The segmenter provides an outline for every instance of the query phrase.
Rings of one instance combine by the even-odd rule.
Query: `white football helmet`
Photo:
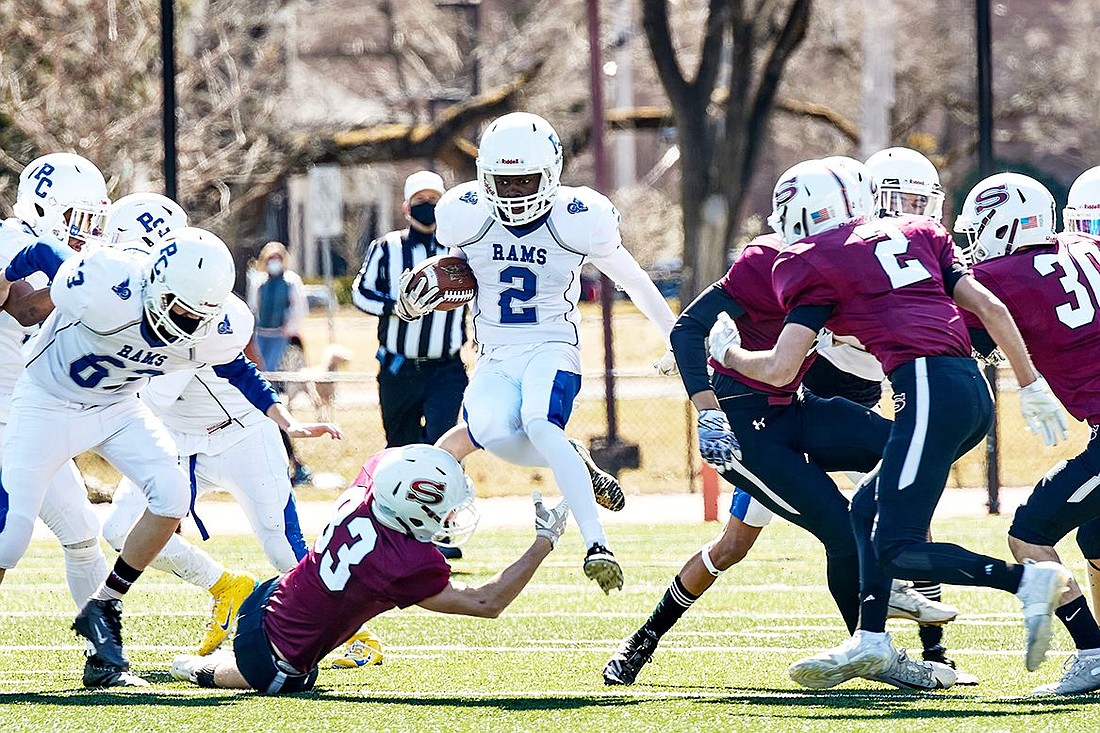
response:
[[[1068,232],[1078,232],[1100,237],[1100,165],[1085,171],[1077,178],[1069,189],[1066,206],[1063,211],[1063,220],[1064,230]]]
[[[999,173],[982,180],[968,193],[954,227],[955,232],[965,233],[969,245],[962,251],[965,257],[971,264],[1012,253],[1020,247],[1047,244],[1053,241],[1055,226],[1055,204],[1053,196],[1038,180],[1016,173]]]
[[[139,192],[124,196],[113,203],[107,208],[104,219],[102,238],[107,245],[120,249],[148,253],[162,244],[173,230],[188,226],[188,217],[178,203],[167,197],[153,192]]]
[[[941,219],[944,196],[936,167],[927,157],[915,150],[902,147],[893,147],[876,152],[867,159],[866,166],[871,171],[872,181],[877,193],[877,213],[893,215],[912,214],[937,220]]]
[[[109,203],[105,179],[97,167],[87,159],[74,153],[50,153],[34,160],[25,167],[20,175],[13,212],[39,236],[50,236],[79,250],[87,240],[100,236],[104,212]]]
[[[482,136],[476,163],[481,192],[490,206],[493,217],[503,224],[516,226],[530,223],[549,211],[553,204],[559,188],[563,161],[562,145],[554,128],[543,118],[530,113],[518,112],[505,115],[493,121]],[[524,174],[542,174],[537,191],[529,196],[505,198],[497,194],[496,176],[514,176]]]
[[[167,343],[191,345],[205,338],[213,321],[221,314],[235,281],[235,267],[233,259],[225,243],[211,232],[196,227],[184,227],[169,233],[160,246],[150,254],[142,285],[143,301],[149,324],[156,336]]]
[[[473,490],[457,460],[447,452],[426,444],[413,444],[390,450],[377,464],[373,473],[373,512],[376,519],[387,527],[410,535],[421,542],[433,542],[447,546],[458,546],[468,540],[476,528],[480,516],[473,504],[475,497]]]
[[[782,238],[784,243],[788,245],[809,236],[834,229],[861,217],[855,208],[855,194],[859,185],[846,170],[839,166],[830,166],[820,160],[810,160],[795,164],[781,175],[773,191],[773,211],[766,221]]]
[[[854,202],[856,212],[868,220],[874,217],[876,210],[875,203],[876,193],[870,171],[866,165],[860,161],[847,156],[830,156],[821,160],[827,165],[843,168],[854,178],[858,186]]]

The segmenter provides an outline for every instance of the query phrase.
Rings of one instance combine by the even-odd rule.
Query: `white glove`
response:
[[[725,413],[721,409],[704,409],[699,413],[697,427],[700,453],[703,460],[721,472],[733,469],[742,456],[738,441],[732,431]]]
[[[660,376],[675,376],[680,374],[673,350],[669,348],[662,357],[653,363],[653,367]]]
[[[429,287],[426,279],[421,279],[413,289],[409,291],[409,284],[412,279],[412,271],[407,269],[399,277],[398,300],[393,311],[402,319],[406,321],[413,321],[432,311],[442,299],[438,286]]]
[[[727,350],[732,346],[739,346],[741,342],[739,332],[733,319],[726,312],[720,312],[710,332],[708,339],[708,348],[710,356],[720,364],[725,364],[724,360]]]
[[[565,531],[569,514],[569,507],[567,501],[563,498],[554,508],[547,508],[542,501],[541,491],[534,490],[531,495],[534,503],[536,536],[548,539],[553,547]]]
[[[1019,389],[1020,406],[1030,432],[1042,437],[1045,445],[1052,446],[1067,438],[1067,424],[1062,406],[1051,392],[1044,378],[1040,377],[1032,383]]]

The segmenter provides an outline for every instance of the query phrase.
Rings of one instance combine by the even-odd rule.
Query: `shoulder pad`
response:
[[[69,258],[59,267],[51,287],[51,297],[56,307],[64,313],[79,320],[94,331],[102,333],[114,330],[140,319],[142,311],[142,258],[135,258],[126,253],[108,249],[95,249],[83,255]]]
[[[494,221],[480,193],[480,187],[476,181],[471,181],[452,188],[443,195],[436,207],[436,216],[437,224],[436,237],[440,244],[450,247],[461,247],[483,233]]]
[[[619,232],[620,214],[608,198],[602,194],[588,187],[563,187],[559,188],[551,216],[554,229],[560,234],[570,248],[576,249],[579,253],[596,257],[605,256],[621,246],[621,238]]]
[[[217,365],[227,363],[235,359],[251,339],[254,325],[254,316],[244,302],[235,295],[231,294],[220,317],[212,324],[210,333],[195,346],[195,360],[203,363]]]

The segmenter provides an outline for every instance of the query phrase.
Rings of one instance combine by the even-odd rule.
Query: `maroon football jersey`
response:
[[[855,336],[879,360],[887,374],[903,363],[924,356],[971,356],[971,343],[959,309],[945,290],[945,272],[960,265],[950,236],[940,223],[915,216],[844,226],[795,243],[780,253],[773,269],[773,284],[777,296],[788,311],[802,305],[828,305],[834,307],[827,325],[834,333]]]
[[[781,239],[775,233],[758,237],[748,244],[720,282],[721,287],[746,311],[734,321],[741,336],[741,347],[751,351],[762,351],[770,349],[775,345],[782,330],[787,312],[778,301],[772,286],[772,268],[781,246]],[[795,393],[816,354],[805,360],[796,378],[781,388],[754,380],[711,359],[710,364],[714,369],[766,394],[785,396]]]
[[[1100,310],[1100,240],[1081,234],[1066,233],[1056,235],[1056,243],[1048,246],[1025,247],[1014,254],[985,261],[972,268],[974,277],[1005,303],[1019,328],[1037,369],[1046,379],[1051,389],[1073,417],[1093,425],[1100,424]]]
[[[306,556],[281,578],[277,589],[268,602],[264,625],[271,642],[295,668],[303,672],[315,668],[324,656],[344,643],[368,620],[392,608],[413,605],[441,592],[449,584],[450,568],[436,547],[378,523],[372,513],[372,471],[387,450],[368,459],[354,484],[341,497],[335,516]]]

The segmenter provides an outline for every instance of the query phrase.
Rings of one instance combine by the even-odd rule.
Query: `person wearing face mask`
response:
[[[370,243],[364,261],[352,288],[354,304],[363,311],[378,317],[379,393],[382,417],[388,448],[417,443],[433,443],[457,422],[462,396],[468,381],[459,350],[466,339],[465,323],[467,308],[430,313],[413,323],[404,322],[395,313],[401,273],[428,258],[447,251],[435,240],[435,206],[445,191],[442,177],[431,171],[421,169],[405,180],[402,210],[409,227],[388,233]]]
[[[248,303],[256,317],[256,344],[263,362],[264,370],[271,371],[278,370],[291,339],[298,336],[304,319],[307,314],[307,304],[303,284],[299,275],[289,269],[289,255],[285,245],[277,241],[270,241],[262,248],[254,266],[258,276],[249,279]]]

